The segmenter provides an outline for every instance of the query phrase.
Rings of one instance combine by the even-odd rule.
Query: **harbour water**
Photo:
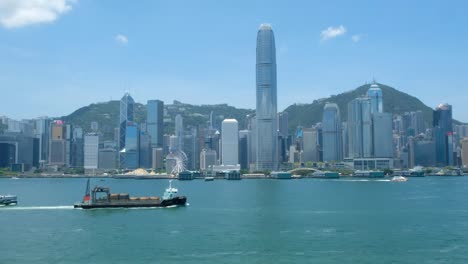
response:
[[[426,177],[412,178],[407,182],[398,182],[363,180],[316,180],[312,179],[290,180],[192,181],[174,182],[180,194],[188,196],[189,206],[181,208],[155,209],[116,209],[88,210],[73,209],[73,203],[82,199],[86,179],[0,179],[0,194],[18,194],[19,205],[0,208],[0,263],[291,263],[468,263],[468,177]],[[166,180],[92,179],[92,185],[107,185],[114,192],[125,192],[134,195],[161,195],[168,183]]]

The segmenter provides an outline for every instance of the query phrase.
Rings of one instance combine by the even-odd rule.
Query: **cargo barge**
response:
[[[131,197],[126,193],[114,194],[110,192],[110,188],[106,187],[97,186],[90,190],[90,183],[88,179],[85,195],[82,202],[76,203],[74,204],[74,208],[88,209],[107,208],[127,208],[150,207],[163,207],[182,206],[186,205],[187,198],[184,196],[178,196],[177,194],[178,190],[171,185],[171,180],[168,188],[166,189],[162,198],[154,196],[148,197]]]

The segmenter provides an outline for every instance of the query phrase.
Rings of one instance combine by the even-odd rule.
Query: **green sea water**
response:
[[[468,263],[468,177],[426,177],[412,178],[407,182],[352,180],[248,180],[234,181],[216,180],[210,183],[199,180],[172,183],[179,188],[179,193],[188,197],[189,206],[180,208],[156,209],[113,209],[87,210],[73,209],[71,204],[82,199],[87,179],[0,179],[0,194],[17,194],[19,201],[18,207],[0,207],[0,263],[371,263]],[[113,192],[126,192],[132,195],[161,195],[168,184],[167,180],[154,180],[92,179],[92,185],[110,186]]]

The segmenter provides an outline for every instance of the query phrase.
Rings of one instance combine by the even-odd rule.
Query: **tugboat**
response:
[[[96,186],[90,192],[90,180],[88,179],[85,195],[82,202],[76,203],[74,204],[74,208],[90,209],[101,208],[126,208],[149,207],[159,207],[182,206],[186,205],[187,198],[184,196],[177,196],[178,189],[172,187],[171,185],[172,179],[169,183],[169,187],[165,191],[162,199],[158,197],[131,197],[126,193],[114,194],[110,193],[110,189],[107,187]]]
[[[6,205],[4,206],[12,205],[16,205],[17,203],[17,196],[15,195],[0,195],[0,205]]]

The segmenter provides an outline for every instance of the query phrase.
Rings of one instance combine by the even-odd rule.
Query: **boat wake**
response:
[[[340,180],[336,180],[339,181],[356,182],[389,182],[392,180],[388,179],[338,179]]]
[[[10,206],[2,207],[2,210],[65,210],[74,209],[73,206],[67,205],[61,205],[57,206]]]

